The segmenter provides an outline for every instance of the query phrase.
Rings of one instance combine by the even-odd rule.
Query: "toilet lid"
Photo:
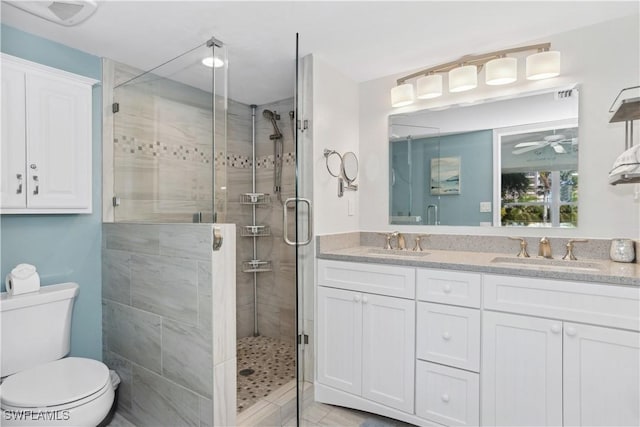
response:
[[[16,407],[24,407],[28,408],[63,405],[86,397],[101,390],[109,380],[109,370],[103,363],[90,359],[70,357],[40,365],[7,377],[0,386],[0,394],[2,403]]]

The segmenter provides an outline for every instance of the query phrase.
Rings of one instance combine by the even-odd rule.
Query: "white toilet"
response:
[[[0,326],[1,330],[0,363],[0,399],[1,415],[0,426],[98,426],[108,414],[114,400],[114,389],[107,366],[101,362],[89,359],[73,357],[64,358],[70,351],[70,331],[73,302],[79,288],[75,282],[41,287],[38,292],[12,296],[2,293],[0,297]]]

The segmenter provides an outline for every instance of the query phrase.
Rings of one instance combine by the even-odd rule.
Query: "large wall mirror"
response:
[[[511,226],[546,227],[576,227],[578,219],[578,88],[574,86],[537,93],[532,93],[469,105],[459,105],[437,110],[425,110],[389,116],[390,223],[408,225]]]

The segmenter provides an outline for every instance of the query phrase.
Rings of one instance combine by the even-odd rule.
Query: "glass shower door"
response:
[[[165,222],[176,223],[205,222],[224,221],[226,205],[226,175],[224,157],[226,150],[227,73],[226,49],[211,39],[148,71],[144,71],[122,64],[114,63],[113,120],[113,214],[115,222]],[[207,58],[216,58],[210,68],[203,61]]]
[[[295,197],[287,199],[283,207],[284,227],[288,230],[295,230],[295,239],[288,239],[285,232],[285,242],[296,247],[296,332],[297,336],[296,359],[297,397],[297,425],[301,425],[308,398],[312,395],[313,355],[313,292],[314,272],[312,183],[313,177],[311,165],[312,153],[312,142],[307,115],[311,111],[310,88],[310,78],[311,64],[308,58],[299,58],[299,35],[296,33],[295,90],[295,165]],[[293,223],[287,220],[290,209],[295,212]]]

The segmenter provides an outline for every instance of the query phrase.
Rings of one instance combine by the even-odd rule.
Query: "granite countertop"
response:
[[[378,247],[364,246],[356,246],[347,248],[318,251],[317,258],[333,260],[384,264],[478,272],[576,281],[604,283],[618,285],[636,286],[640,287],[640,264],[634,263],[619,263],[608,260],[598,259],[580,259],[576,261],[564,261],[560,259],[549,260],[533,257],[522,260],[513,255],[507,255],[500,253],[453,251],[425,249],[423,253],[418,252],[404,251],[400,253],[396,250],[385,250]],[[499,262],[495,262],[496,257]]]

